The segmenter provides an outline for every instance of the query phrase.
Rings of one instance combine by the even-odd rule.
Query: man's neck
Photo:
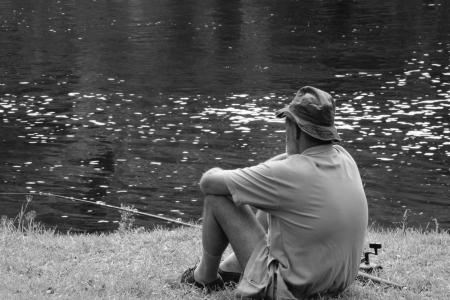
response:
[[[302,153],[306,150],[313,147],[329,144],[327,141],[327,143],[311,141],[312,140],[308,140],[304,143],[300,143],[299,147],[300,153]]]
[[[300,154],[304,152],[306,150],[313,147],[318,146],[332,144],[329,142],[318,142],[317,140],[313,140],[308,138],[303,138],[304,135],[302,135],[295,145],[294,149],[290,148],[292,149],[291,153],[288,153],[288,155],[291,155]]]

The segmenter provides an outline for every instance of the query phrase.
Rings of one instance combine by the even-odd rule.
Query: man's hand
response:
[[[200,183],[199,183],[201,191],[206,195],[210,194],[213,195],[229,195],[230,193],[226,184],[224,174],[224,170],[216,167],[211,169],[204,173],[200,180]]]

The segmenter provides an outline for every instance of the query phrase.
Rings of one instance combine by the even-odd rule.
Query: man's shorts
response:
[[[294,300],[296,299],[289,290],[279,272],[277,260],[269,260],[269,247],[266,240],[262,240],[254,249],[245,268],[242,278],[237,288],[238,299],[273,299]]]

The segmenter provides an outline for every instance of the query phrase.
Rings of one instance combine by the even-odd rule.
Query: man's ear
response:
[[[293,154],[297,154],[298,150],[297,148],[298,142],[298,138],[297,133],[298,135],[297,129],[298,127],[295,121],[287,117],[286,120],[286,153],[289,155]]]
[[[290,116],[286,116],[286,126],[291,128],[289,128],[293,135],[294,131],[295,133],[295,138],[298,142],[300,139],[301,133],[302,131],[296,122]]]
[[[302,131],[298,125],[296,125],[296,140],[299,141],[302,133]]]

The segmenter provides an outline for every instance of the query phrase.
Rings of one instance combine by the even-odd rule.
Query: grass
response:
[[[193,288],[176,286],[172,284],[182,271],[198,262],[201,247],[200,230],[192,228],[181,228],[170,230],[160,228],[155,230],[133,229],[129,221],[130,216],[125,216],[121,219],[124,223],[116,232],[105,234],[60,234],[52,230],[44,229],[22,210],[17,219],[2,218],[0,228],[0,299],[234,299],[234,291],[230,288],[224,291],[207,295]],[[380,284],[355,282],[350,288],[337,298],[329,299],[447,299],[450,294],[450,234],[436,230],[426,232],[406,227],[404,225],[397,229],[380,229],[372,228],[369,233],[369,241],[382,243],[383,247],[377,259],[385,268],[377,276],[409,286],[409,290],[401,290],[390,288]]]

